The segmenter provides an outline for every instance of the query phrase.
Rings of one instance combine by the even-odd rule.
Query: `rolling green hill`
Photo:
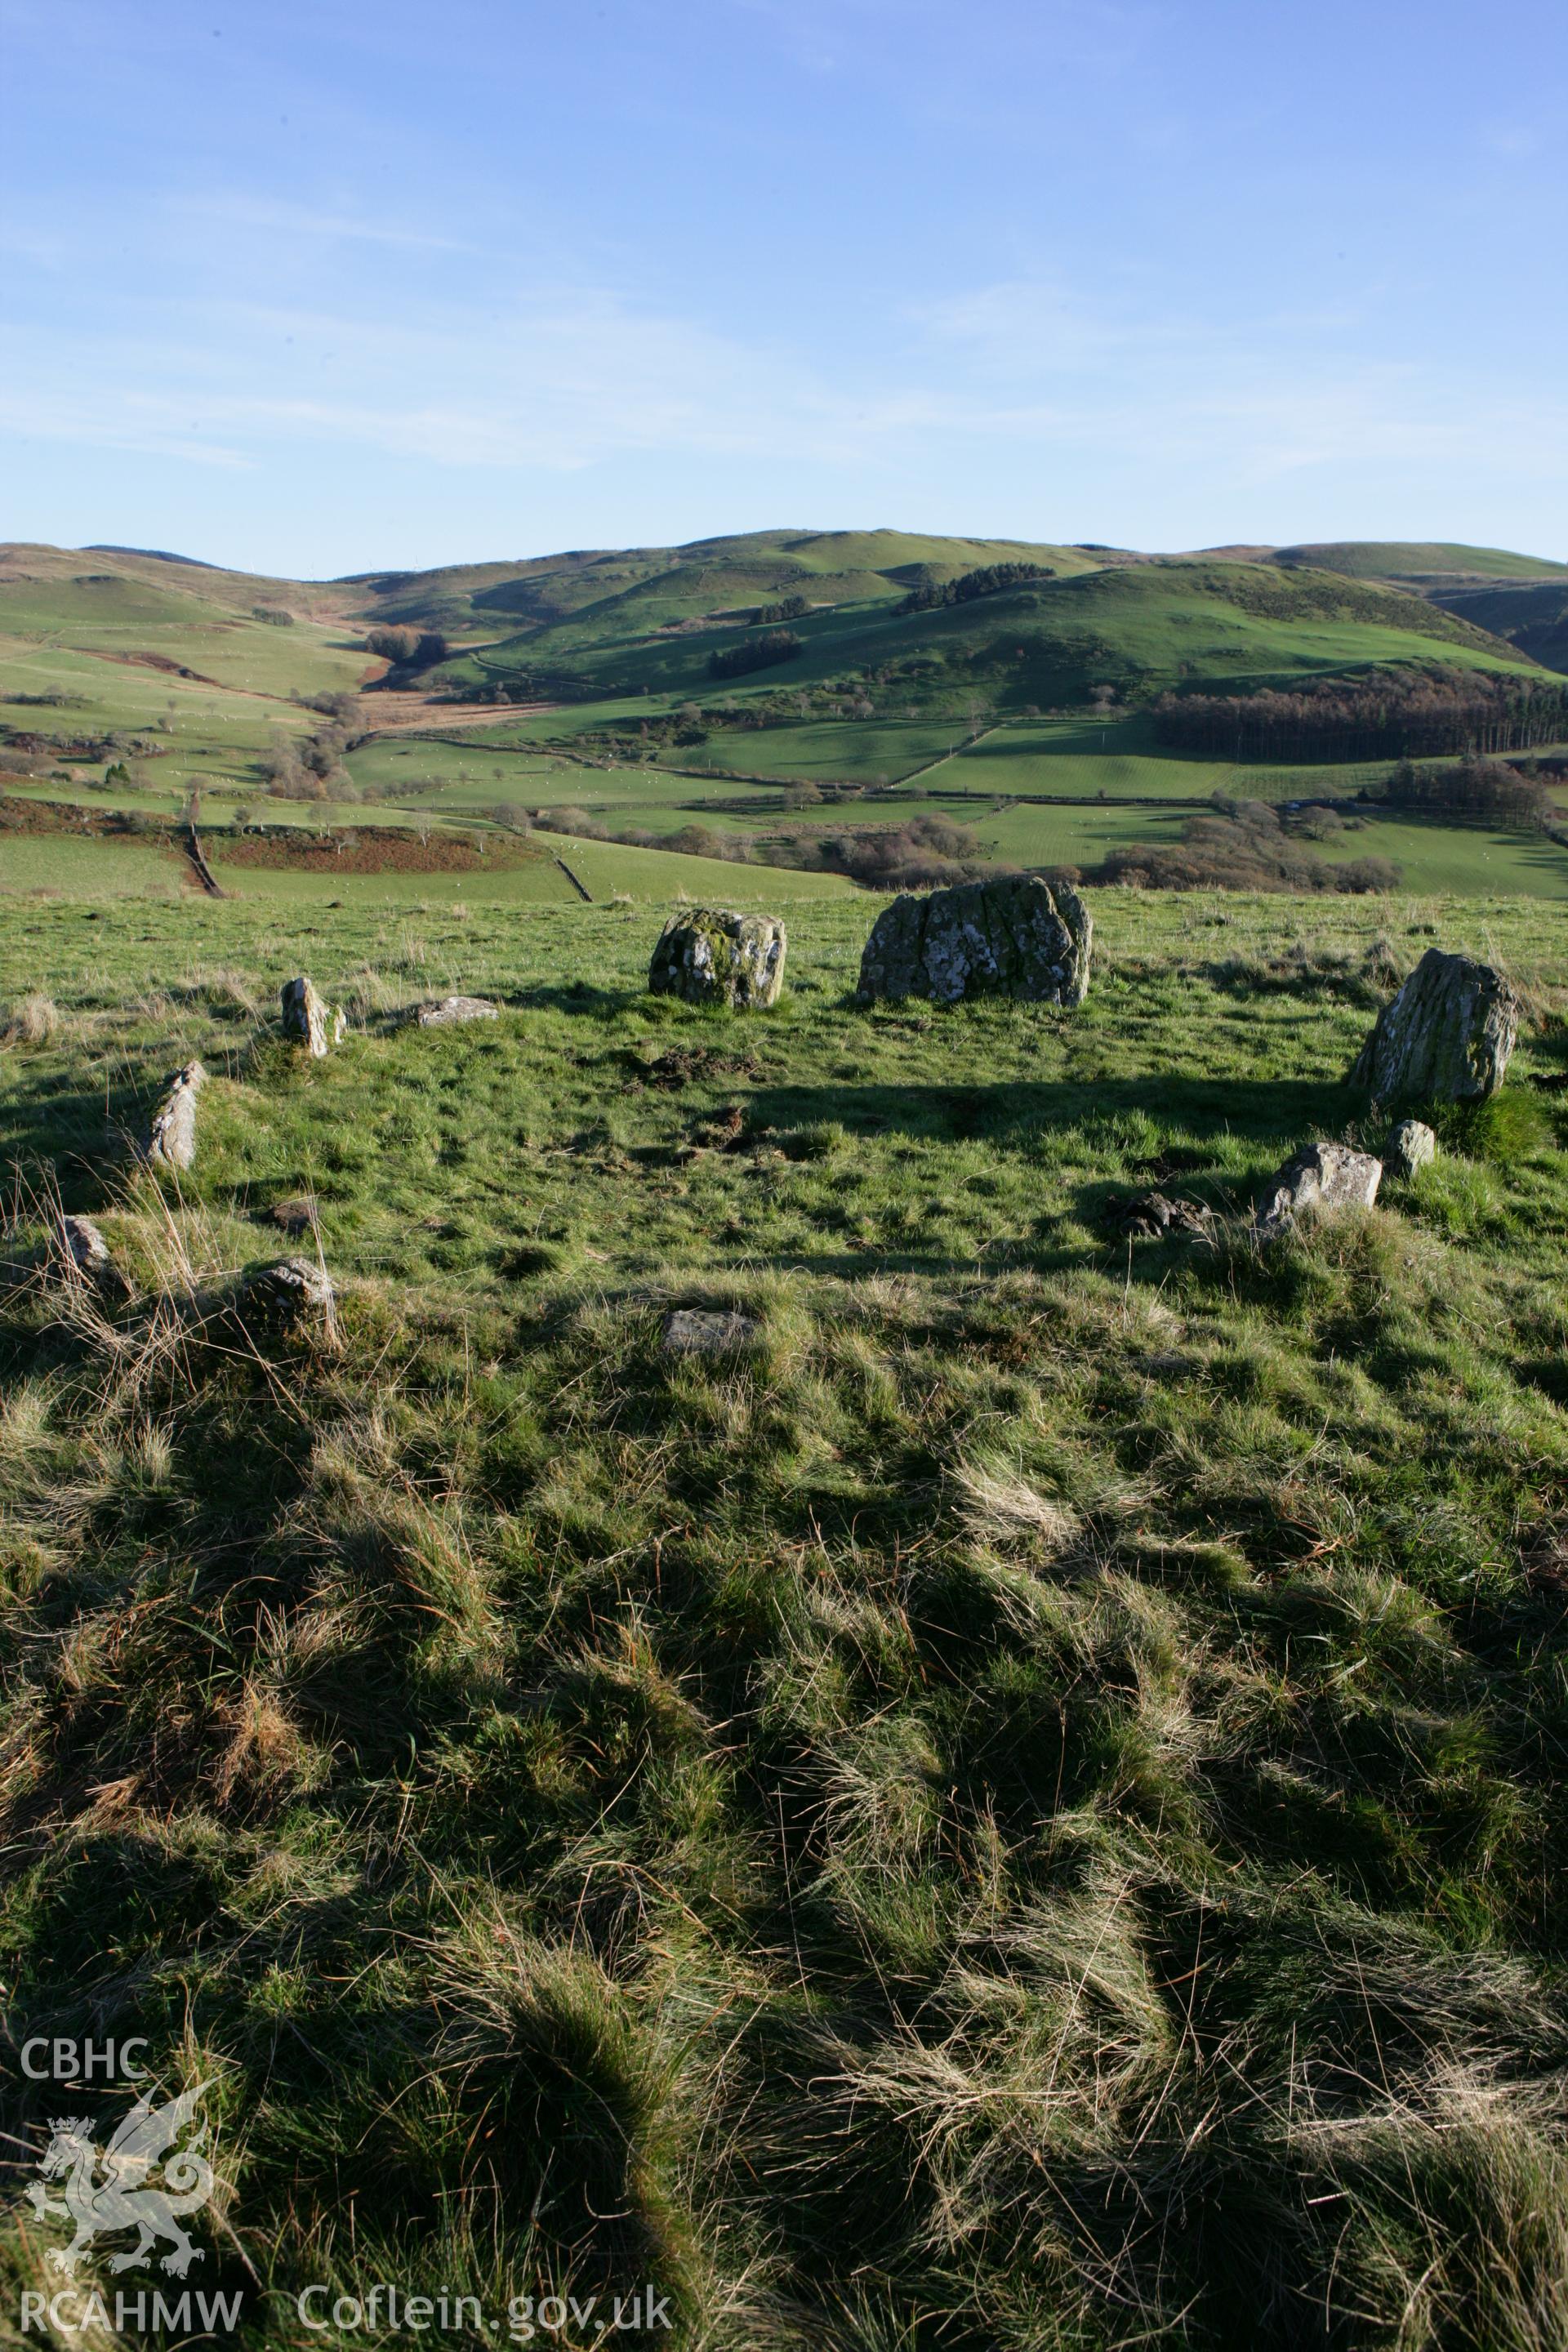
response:
[[[1354,577],[1422,583],[1462,579],[1529,579],[1547,576],[1568,579],[1568,563],[1508,551],[1443,542],[1372,542],[1310,543],[1274,550],[1270,561],[1288,569],[1304,566]]]
[[[591,641],[624,627],[636,631],[799,593],[816,607],[867,600],[897,601],[911,585],[1006,561],[1033,561],[1063,574],[1093,568],[1094,558],[1072,548],[1012,541],[945,539],[888,530],[825,532],[778,530],[700,541],[675,548],[575,551],[521,562],[457,567],[434,572],[367,574],[339,583],[365,615],[464,630],[546,630],[577,623]],[[577,644],[579,633],[560,641]]]
[[[904,612],[893,589],[876,598],[854,594],[791,621],[802,649],[791,662],[731,682],[740,696],[826,687],[847,676],[901,709],[961,709],[978,687],[1003,709],[1080,704],[1097,684],[1137,695],[1193,680],[1273,682],[1403,662],[1438,661],[1496,667],[1528,666],[1514,649],[1412,594],[1326,572],[1281,572],[1253,564],[1170,560],[1127,567],[1088,569],[936,610]],[[559,622],[516,634],[449,665],[447,675],[470,688],[567,680],[575,698],[632,694],[694,696],[712,691],[710,657],[742,646],[748,635],[705,589],[708,626],[675,630],[677,586],[641,583]]]

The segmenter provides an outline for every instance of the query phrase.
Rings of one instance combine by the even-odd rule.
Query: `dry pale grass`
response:
[[[13,1046],[38,1047],[52,1043],[62,1028],[62,1015],[54,1000],[46,993],[33,992],[26,995],[10,1007],[0,1028],[0,1043]]]
[[[1069,1550],[1081,1531],[1077,1514],[1056,1498],[1039,1492],[1019,1472],[1006,1466],[976,1462],[960,1465],[954,1479],[963,1497],[963,1515],[970,1530],[981,1540],[1005,1543],[1026,1536],[1036,1553],[1052,1560]]]

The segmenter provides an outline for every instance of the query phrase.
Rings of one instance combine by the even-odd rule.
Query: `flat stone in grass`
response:
[[[149,1161],[176,1170],[189,1169],[195,1160],[196,1123],[196,1096],[207,1075],[199,1061],[194,1060],[174,1075],[152,1118],[146,1151]]]
[[[1275,1238],[1301,1218],[1372,1206],[1375,1200],[1383,1172],[1383,1161],[1335,1142],[1318,1142],[1304,1147],[1281,1167],[1266,1189],[1253,1223],[1258,1238]]]
[[[945,1006],[977,997],[998,996],[1074,1007],[1088,991],[1093,920],[1075,892],[1065,885],[1050,886],[1035,877],[1009,877],[899,898],[879,916],[863,953],[858,993],[862,1003],[921,997]]]
[[[1401,1179],[1407,1179],[1435,1160],[1436,1150],[1436,1138],[1431,1127],[1418,1120],[1409,1119],[1399,1122],[1392,1129],[1384,1147],[1384,1159],[1387,1173]]]
[[[1497,970],[1468,957],[1428,949],[1393,1001],[1384,1007],[1349,1075],[1350,1083],[1366,1087],[1375,1100],[1390,1105],[1486,1098],[1500,1087],[1517,1036],[1521,1005],[1511,983]]]
[[[726,1004],[737,1011],[772,1006],[779,996],[787,942],[784,924],[769,916],[705,908],[687,908],[668,919],[652,954],[648,977],[649,992],[671,994],[695,1004]]]
[[[499,1016],[499,1008],[492,1002],[456,992],[441,1000],[422,1004],[415,1009],[413,1017],[416,1025],[422,1028],[456,1024],[482,1020],[496,1020]]]
[[[740,1352],[754,1345],[761,1327],[755,1320],[735,1310],[676,1309],[666,1318],[661,1342],[664,1351],[670,1354],[716,1356]]]
[[[341,1043],[347,1024],[344,1014],[325,1003],[308,976],[300,975],[284,983],[280,992],[282,1025],[285,1037],[304,1046],[311,1058],[325,1058],[331,1046]]]

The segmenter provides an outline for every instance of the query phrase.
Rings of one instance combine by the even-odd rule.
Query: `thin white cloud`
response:
[[[341,243],[357,242],[403,250],[475,254],[482,249],[468,242],[391,221],[369,220],[361,215],[272,199],[216,194],[184,196],[169,208],[205,225],[223,222],[232,226],[254,229],[284,238],[309,237]]]
[[[1188,315],[1135,318],[1114,299],[1096,303],[1062,287],[1015,283],[961,290],[893,324],[877,365],[826,370],[782,338],[766,345],[592,288],[500,288],[487,304],[428,299],[368,319],[322,306],[167,298],[132,330],[68,341],[42,331],[10,332],[0,427],[37,439],[142,452],[215,467],[244,467],[312,448],[426,467],[563,476],[625,457],[785,464],[881,477],[1011,467],[1037,481],[1090,463],[1252,495],[1321,469],[1562,481],[1568,474],[1568,398],[1525,393],[1480,356],[1463,368],[1372,360],[1337,344],[1337,322],[1302,315],[1215,326]]]

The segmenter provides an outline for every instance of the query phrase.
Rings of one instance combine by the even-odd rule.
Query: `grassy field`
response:
[[[195,2220],[207,2285],[246,2288],[251,2344],[299,2345],[289,2291],[399,2279],[408,2293],[667,2294],[681,2346],[987,2351],[1546,2350],[1568,2326],[1564,1949],[1565,1112],[1529,1080],[1564,1066],[1568,957],[1554,914],[1521,899],[1295,902],[1098,893],[1095,979],[1083,1009],[858,1007],[847,994],[876,901],[845,893],[794,906],[784,1000],[763,1017],[706,1015],[643,992],[658,907],[19,900],[0,934],[0,1130],[17,1183],[3,1257],[25,1267],[50,1198],[98,1215],[135,1293],[106,1304],[47,1271],[0,1290],[0,1617],[5,1661],[0,1964],[13,2031],[144,2034],[156,2082],[207,2081],[224,2201]],[[1363,1133],[1342,1073],[1391,985],[1434,940],[1502,959],[1531,1012],[1500,1106],[1370,1213],[1258,1251],[1239,1226],[1266,1171],[1305,1136]],[[336,1332],[283,1336],[236,1304],[235,1271],[287,1248],[272,1212],[305,1193],[341,1295]],[[205,1062],[196,1165],[162,1192],[114,1151],[174,1066]],[[1153,1181],[1218,1213],[1213,1244],[1112,1241],[1104,1207]],[[302,967],[351,1013],[342,1048],[302,1066],[278,1041],[276,989]],[[749,1353],[683,1359],[659,1344],[671,1306],[736,1307],[756,1322]],[[395,1025],[402,1006],[457,986],[494,995],[500,1021],[441,1033]],[[48,2233],[22,2204],[3,2238],[13,2279],[41,2287]],[[57,2094],[6,2076],[0,2128],[28,2138]],[[482,2315],[441,2340],[494,2343]]]
[[[26,837],[8,835],[0,839],[0,895],[44,892],[67,899],[181,895],[187,862],[169,850],[132,842],[54,835]]]

